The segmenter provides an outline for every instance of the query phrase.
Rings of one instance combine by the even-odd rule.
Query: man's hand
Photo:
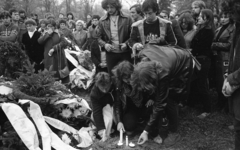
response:
[[[145,143],[148,139],[148,133],[145,131],[143,131],[138,140],[138,144],[141,145]]]
[[[101,63],[98,65],[102,68],[105,68],[106,67],[106,63]]]
[[[120,132],[121,129],[124,133],[125,131],[125,130],[124,126],[122,122],[119,122],[117,126],[117,130]]]
[[[132,48],[133,53],[133,57],[135,57],[137,53],[136,51],[141,51],[143,49],[143,45],[140,43],[135,43]]]
[[[151,34],[149,36],[149,43],[156,44],[157,44],[161,41],[160,40],[157,35]]]
[[[143,45],[140,43],[136,43],[133,45],[133,49],[136,50],[141,51],[143,49]]]
[[[127,47],[126,43],[121,43],[123,44],[120,44],[122,52],[123,50],[124,52],[127,48]]]
[[[148,107],[153,105],[154,103],[154,101],[150,99],[151,100],[148,100],[145,106]]]
[[[105,50],[109,52],[114,49],[114,46],[110,44],[106,43],[104,46]]]
[[[54,51],[54,49],[50,49],[49,53],[48,54],[49,56],[53,56],[52,55]]]

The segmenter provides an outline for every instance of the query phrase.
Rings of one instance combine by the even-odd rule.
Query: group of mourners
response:
[[[156,1],[152,0],[146,0],[140,5],[136,4],[130,8],[131,18],[123,14],[121,10],[121,3],[117,0],[102,0],[102,6],[108,13],[101,18],[97,28],[98,36],[98,42],[106,54],[106,61],[108,72],[99,72],[95,78],[95,83],[91,91],[90,97],[93,111],[93,118],[99,134],[103,141],[109,138],[111,133],[106,123],[108,116],[106,112],[111,112],[113,123],[118,131],[122,131],[130,136],[140,132],[140,136],[138,140],[138,144],[144,144],[150,136],[156,142],[160,144],[171,145],[175,144],[181,137],[178,132],[179,122],[179,104],[187,105],[189,107],[194,107],[196,103],[200,102],[203,106],[203,112],[197,117],[203,119],[211,114],[211,100],[209,86],[209,82],[216,88],[218,95],[218,101],[217,105],[220,110],[228,106],[227,98],[229,98],[230,113],[234,115],[234,127],[236,132],[235,145],[235,149],[239,149],[239,112],[238,89],[240,81],[239,74],[239,65],[237,60],[238,54],[237,50],[238,46],[239,35],[238,31],[239,3],[223,1],[220,17],[220,22],[216,24],[212,10],[208,9],[203,1],[197,0],[192,3],[192,10],[187,10],[180,13],[178,18],[171,18],[168,11],[164,10],[160,11]],[[109,106],[113,109],[109,109],[105,106]],[[237,16],[234,21],[233,15]]]
[[[20,44],[26,52],[31,62],[35,64],[36,71],[45,69],[56,71],[55,76],[62,80],[68,78],[68,74],[64,75],[65,67],[71,65],[66,59],[63,47],[70,44],[65,39],[71,40],[70,45],[77,45],[81,50],[91,50],[91,58],[96,67],[95,81],[90,93],[90,97],[93,113],[92,117],[102,141],[106,141],[110,136],[113,129],[124,132],[130,136],[140,132],[138,144],[144,144],[150,136],[159,144],[171,145],[176,143],[181,137],[178,132],[179,122],[179,104],[191,107],[200,102],[203,106],[203,111],[198,117],[203,119],[211,114],[211,101],[209,87],[215,87],[218,94],[218,107],[222,109],[227,106],[234,119],[234,128],[236,132],[235,141],[235,150],[240,149],[240,103],[239,99],[240,95],[239,85],[240,81],[239,44],[240,3],[236,0],[227,0],[223,1],[219,18],[200,0],[195,0],[192,4],[192,10],[186,10],[179,13],[175,18],[171,17],[169,12],[165,10],[159,10],[159,6],[156,0],[146,0],[141,4],[133,5],[130,9],[131,17],[122,12],[122,5],[119,0],[102,0],[102,7],[106,12],[105,16],[92,15],[87,16],[88,21],[76,20],[71,12],[67,14],[67,18],[61,13],[56,20],[52,14],[46,14],[45,19],[38,20],[37,14],[32,14],[31,18],[27,18],[24,11],[19,11],[15,9],[0,14],[1,25],[0,26],[0,42],[8,41]],[[111,125],[106,124],[110,119]]]

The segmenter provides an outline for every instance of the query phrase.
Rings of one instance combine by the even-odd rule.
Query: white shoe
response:
[[[201,119],[203,119],[210,115],[210,113],[207,113],[205,112],[203,113],[198,116],[197,117]]]

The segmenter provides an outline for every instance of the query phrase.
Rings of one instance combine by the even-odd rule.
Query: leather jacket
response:
[[[215,51],[222,51],[229,52],[230,50],[231,45],[233,40],[233,32],[235,28],[234,24],[229,24],[228,26],[222,33],[218,39],[218,40],[216,39],[218,35],[220,30],[221,30],[221,27],[216,30],[215,33],[215,37],[213,41],[212,50]]]
[[[158,76],[157,84],[157,88],[155,93],[154,100],[153,111],[148,122],[146,128],[145,126],[145,130],[149,132],[153,125],[158,119],[159,114],[164,112],[163,111],[167,103],[169,97],[173,98],[176,102],[176,100],[184,99],[187,94],[187,90],[189,85],[191,76],[193,71],[193,61],[192,57],[190,53],[183,49],[179,49],[172,47],[166,47],[154,45],[151,45],[147,44],[143,51],[141,51],[139,55],[142,56],[148,57],[150,60],[155,61],[160,64],[162,68],[160,72],[157,72]]]
[[[240,50],[239,52],[240,46],[240,23],[236,23],[236,30],[234,34],[232,46],[230,52],[229,66],[228,73],[228,80],[231,86],[233,85],[238,86],[236,85],[240,85]]]
[[[126,43],[128,46],[128,41],[130,37],[132,21],[132,19],[128,16],[124,14],[120,11],[119,10],[118,28],[118,35],[119,43]],[[110,21],[110,16],[107,14],[101,18],[99,22],[98,29],[98,42],[101,47],[105,47],[103,46],[107,43],[112,44],[111,38]],[[131,51],[130,50],[129,46],[128,49],[125,51],[118,51],[118,53],[122,53],[127,51]]]

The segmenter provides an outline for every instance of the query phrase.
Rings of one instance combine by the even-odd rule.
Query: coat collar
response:
[[[110,16],[107,12],[101,19],[102,20],[107,20]],[[126,18],[127,16],[121,11],[119,11],[119,16],[124,17]]]
[[[228,35],[234,31],[235,25],[233,24],[229,24],[227,28],[223,31],[219,38],[219,39],[225,36],[225,35]],[[220,27],[216,30],[215,35],[218,35],[219,32],[222,27]],[[227,34],[227,33],[228,33],[229,34]],[[215,36],[215,38],[216,38],[216,37]]]

